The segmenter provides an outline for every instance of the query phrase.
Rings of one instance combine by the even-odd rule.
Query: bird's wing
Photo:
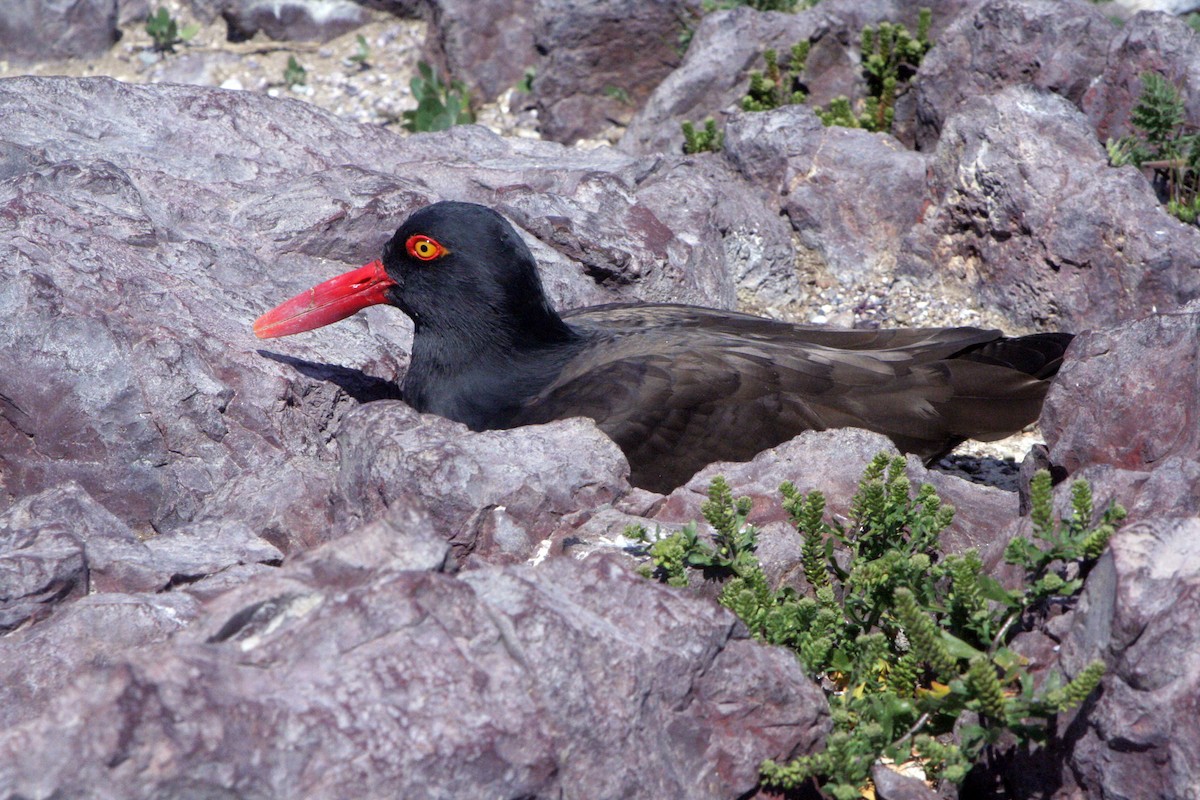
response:
[[[664,491],[680,484],[709,463],[721,460],[743,461],[806,430],[861,426],[890,436],[906,449],[932,455],[971,435],[958,433],[960,420],[947,418],[946,407],[961,417],[962,410],[949,402],[963,370],[946,362],[925,363],[927,352],[907,341],[892,349],[845,349],[794,341],[779,342],[692,332],[672,340],[660,331],[653,336],[624,336],[593,349],[588,358],[570,367],[523,408],[515,424],[545,422],[571,414],[590,417],[617,442],[630,460],[635,484]],[[967,371],[983,372],[997,368],[979,364],[966,366]]]

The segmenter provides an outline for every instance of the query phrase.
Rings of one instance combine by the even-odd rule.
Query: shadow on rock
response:
[[[365,403],[380,400],[402,400],[400,387],[397,382],[368,375],[360,370],[331,364],[310,361],[260,349],[256,351],[260,356],[288,365],[309,378],[336,384],[358,403]]]

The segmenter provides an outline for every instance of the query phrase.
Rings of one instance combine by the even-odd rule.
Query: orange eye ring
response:
[[[430,237],[418,234],[410,237],[406,243],[406,251],[413,257],[422,261],[431,261],[443,257],[448,251],[439,243]]]

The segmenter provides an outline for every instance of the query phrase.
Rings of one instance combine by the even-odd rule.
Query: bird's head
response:
[[[534,258],[518,234],[502,216],[487,207],[463,202],[439,202],[412,213],[384,248],[382,258],[312,288],[263,315],[253,325],[259,338],[272,338],[310,330],[337,322],[371,305],[387,303],[398,307],[414,320],[417,331],[451,331],[473,336],[507,332],[519,335],[563,325],[545,299]]]

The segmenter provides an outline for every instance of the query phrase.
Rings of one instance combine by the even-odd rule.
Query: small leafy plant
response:
[[[370,48],[365,38],[361,33],[356,36],[357,49],[355,53],[348,57],[349,62],[358,66],[360,70],[365,69],[369,67],[368,60],[370,57]]]
[[[1137,132],[1115,141],[1110,138],[1106,145],[1110,163],[1114,166],[1132,164],[1141,169],[1152,169],[1155,189],[1166,204],[1168,211],[1181,220],[1190,224],[1195,223],[1200,215],[1200,135],[1185,126],[1185,106],[1178,90],[1162,76],[1153,72],[1143,72],[1140,77],[1143,87],[1138,102],[1132,110],[1130,120]]]
[[[709,486],[708,499],[701,507],[702,514],[715,532],[712,544],[701,538],[696,523],[689,523],[676,533],[656,540],[650,546],[651,565],[644,569],[646,577],[654,577],[674,586],[686,586],[688,567],[727,573],[740,574],[744,571],[758,568],[758,562],[754,554],[757,530],[746,522],[750,509],[749,498],[733,499],[731,490],[724,478],[718,475]],[[644,540],[648,539],[645,529],[626,530],[626,537]]]
[[[470,109],[470,95],[463,83],[456,80],[445,84],[426,62],[422,61],[418,65],[418,75],[411,80],[412,93],[418,102],[417,109],[403,112],[404,128],[413,132],[425,132],[445,130],[455,125],[474,123],[474,116]]]
[[[807,98],[806,93],[797,87],[797,80],[804,67],[811,45],[807,40],[792,46],[787,67],[780,67],[776,50],[770,49],[764,51],[765,71],[752,71],[747,95],[742,99],[742,108],[747,111],[764,111],[774,109],[784,105],[804,103]]]
[[[146,31],[153,41],[155,50],[162,53],[173,53],[176,44],[180,44],[190,40],[198,33],[200,26],[194,23],[180,29],[177,22],[165,7],[159,7],[156,13],[149,16],[145,26]]]
[[[307,71],[297,60],[294,56],[289,56],[289,60],[283,74],[283,80],[286,86],[291,89],[297,86],[306,84],[307,76]]]
[[[684,136],[683,153],[688,154],[694,154],[707,151],[712,152],[719,152],[723,147],[723,133],[717,130],[715,121],[711,117],[705,120],[703,129],[697,130],[692,122],[688,121],[683,122],[681,127]]]
[[[825,125],[837,125],[862,128],[876,132],[889,132],[892,126],[896,99],[911,80],[924,56],[932,46],[929,36],[932,16],[929,8],[920,8],[917,33],[913,37],[904,25],[882,22],[876,27],[868,26],[863,29],[860,43],[864,77],[867,83],[867,93],[860,113],[855,113],[848,98],[843,97],[835,98],[825,110],[816,110]]]
[[[825,521],[825,498],[818,492],[802,494],[788,483],[781,487],[785,509],[802,538],[801,565],[810,590],[803,597],[791,588],[771,589],[755,557],[756,531],[745,522],[750,503],[734,499],[725,481],[715,479],[702,512],[717,533],[711,546],[691,526],[650,546],[653,574],[676,585],[686,585],[688,567],[716,570],[730,576],[719,598],[763,641],[792,649],[810,674],[826,687],[834,726],[823,751],[785,764],[767,761],[761,767],[764,784],[790,791],[816,779],[824,793],[840,800],[860,797],[868,787],[870,769],[881,757],[920,765],[928,778],[962,782],[972,764],[1006,732],[1027,743],[1045,740],[1052,717],[1081,703],[1099,683],[1105,667],[1096,661],[1067,683],[1052,675],[1039,688],[1010,643],[1017,631],[1031,626],[1052,603],[1068,603],[1125,514],[1118,506],[1110,507],[1095,522],[1090,489],[1081,481],[1072,488],[1072,515],[1064,521],[1052,519],[1050,474],[1041,472],[1033,480],[1033,538],[1016,537],[1008,546],[1005,558],[1025,570],[1025,587],[1011,592],[983,573],[983,564],[975,550],[949,555],[940,552],[939,537],[954,515],[927,484],[912,496],[903,459],[880,454],[867,467],[851,505],[849,525]],[[955,724],[968,711],[972,714],[954,737]]]

